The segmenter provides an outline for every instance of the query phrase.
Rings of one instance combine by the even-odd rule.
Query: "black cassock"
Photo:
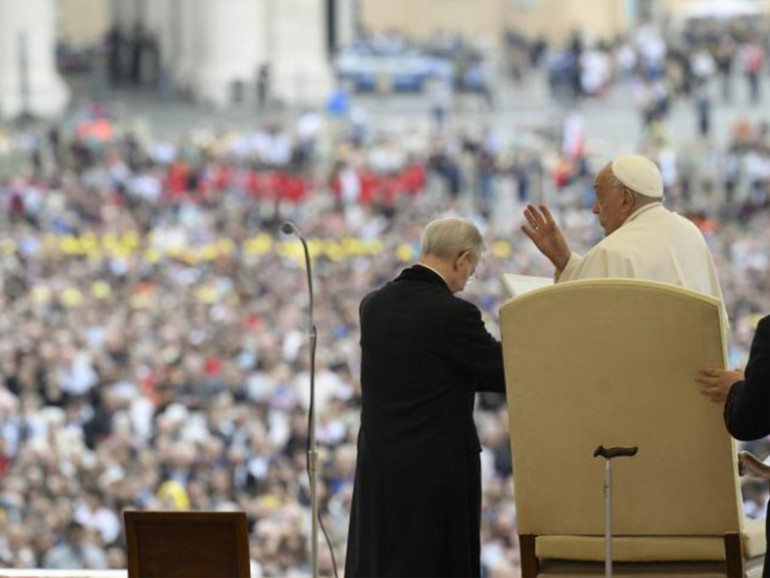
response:
[[[752,342],[749,359],[745,371],[745,380],[732,385],[725,403],[724,416],[727,429],[735,438],[746,441],[758,439],[770,435],[770,315],[760,320]],[[770,551],[766,551],[762,576],[770,576]],[[770,505],[769,503],[766,521],[766,536],[770,539]]]
[[[505,391],[501,345],[486,330],[477,306],[454,296],[438,274],[416,264],[384,287],[368,295],[360,305],[362,363],[362,411],[355,482],[349,530],[345,577],[378,576],[478,576],[480,572],[480,512],[481,508],[480,445],[472,415],[476,391]]]

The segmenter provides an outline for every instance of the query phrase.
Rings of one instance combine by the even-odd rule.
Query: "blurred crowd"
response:
[[[169,142],[142,135],[98,106],[84,111],[72,122],[41,131],[0,135],[0,282],[0,564],[6,567],[126,568],[121,513],[124,509],[243,510],[248,516],[253,576],[309,574],[310,503],[306,464],[307,412],[309,402],[308,297],[300,243],[279,233],[280,223],[290,218],[309,240],[313,264],[318,351],[316,374],[321,513],[340,568],[344,556],[360,403],[357,305],[364,294],[386,282],[416,258],[422,225],[441,214],[457,212],[477,222],[490,248],[465,296],[479,305],[492,332],[498,335],[497,311],[507,297],[499,273],[550,275],[551,267],[519,230],[523,203],[547,201],[578,253],[596,243],[602,232],[591,212],[593,176],[607,160],[592,153],[578,114],[568,115],[557,131],[452,122],[441,130],[376,133],[359,114],[340,118],[307,110],[294,121],[239,133],[200,128]],[[700,226],[714,253],[731,322],[730,364],[744,363],[757,319],[770,311],[770,229],[766,209],[770,201],[770,132],[767,126],[738,123],[726,148],[704,139],[674,150],[663,124],[652,124],[640,150],[658,160],[666,180],[668,205],[690,216]],[[519,565],[506,406],[498,395],[480,395],[476,415],[483,448],[482,562],[485,576],[510,576]],[[761,513],[764,493],[746,490],[747,512]],[[319,549],[322,574],[332,571],[332,557],[323,543]],[[770,447],[760,442],[754,450],[767,455]]]
[[[755,104],[761,101],[761,78],[766,72],[766,56],[768,49],[767,23],[763,17],[744,17],[733,19],[697,19],[675,25],[642,24],[625,35],[603,40],[592,39],[577,31],[562,45],[550,45],[542,38],[533,39],[514,32],[509,33],[506,44],[507,61],[513,78],[520,82],[532,70],[540,68],[546,70],[551,96],[566,103],[574,103],[585,98],[602,98],[617,85],[626,84],[631,87],[634,101],[644,123],[667,116],[675,99],[690,99],[700,114],[707,115],[716,96],[707,88],[710,81],[717,80],[722,102],[733,102],[737,82],[745,82],[749,102]]]

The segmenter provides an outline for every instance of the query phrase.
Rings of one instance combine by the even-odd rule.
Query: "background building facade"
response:
[[[76,51],[89,49],[88,66],[103,67],[104,75],[113,74],[118,58],[108,52],[118,42],[124,65],[132,75],[158,84],[159,92],[182,91],[201,103],[222,107],[257,89],[266,90],[274,101],[290,106],[318,105],[336,86],[330,57],[360,36],[394,32],[415,41],[448,32],[462,37],[497,62],[506,33],[514,32],[529,38],[541,38],[551,46],[563,44],[576,29],[588,40],[611,40],[642,21],[677,22],[684,14],[712,10],[768,10],[770,0],[497,0],[28,0],[24,2],[0,0],[0,117],[9,118],[21,115],[52,116],[63,110],[68,100],[68,89],[56,69],[56,46]]]

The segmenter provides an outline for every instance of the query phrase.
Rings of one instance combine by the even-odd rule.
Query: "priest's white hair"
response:
[[[476,226],[468,220],[456,217],[445,217],[429,222],[422,234],[420,256],[432,255],[442,258],[453,258],[462,253],[468,251],[476,255],[481,255],[486,248],[482,235]]]

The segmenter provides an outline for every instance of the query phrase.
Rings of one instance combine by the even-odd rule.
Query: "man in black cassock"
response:
[[[763,438],[770,435],[770,316],[766,316],[759,321],[752,343],[749,357],[745,370],[728,370],[716,368],[705,368],[700,370],[696,378],[700,384],[702,393],[716,403],[724,403],[724,419],[728,432],[738,440],[749,441]],[[770,576],[770,547],[767,547],[761,576],[766,577]],[[766,520],[766,545],[770,546],[770,504],[768,504]]]
[[[476,391],[505,391],[501,344],[487,332],[478,307],[453,295],[462,290],[476,269],[485,243],[476,227],[464,219],[450,218],[435,220],[424,229],[419,262],[380,289],[366,296],[360,305],[362,409],[357,461],[344,576],[480,576],[480,519],[481,505],[480,444],[472,416]]]

